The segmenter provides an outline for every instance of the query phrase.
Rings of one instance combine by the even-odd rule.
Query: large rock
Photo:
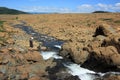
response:
[[[76,76],[70,76],[68,77],[67,77],[63,80],[82,80],[78,78],[80,77]]]
[[[97,26],[95,33],[94,32],[94,37],[99,36],[97,35],[109,36],[113,34],[115,34],[115,32],[116,32],[114,28],[107,24],[101,24],[101,26],[100,24],[98,28]]]
[[[102,80],[120,80],[120,75],[112,74],[108,74],[104,75]]]
[[[113,36],[108,37],[103,41],[102,45],[105,46],[114,46],[116,48],[119,53],[120,53],[120,36],[119,35],[115,35]]]
[[[48,62],[45,62],[39,52],[32,50],[25,53],[21,53],[19,50],[19,49],[10,48],[7,48],[0,50],[2,53],[0,55],[0,79],[5,80],[9,79],[12,80],[30,80],[28,79],[33,80],[48,80],[45,78],[43,79],[42,75],[43,77],[46,73],[45,74],[45,69],[48,65],[49,66]],[[49,61],[49,63],[52,63],[52,61]]]
[[[119,55],[120,51],[120,36],[117,34],[116,33],[115,29],[111,27],[112,26],[105,24],[100,25],[97,29],[96,27],[96,30],[93,37],[95,38],[91,41],[90,42],[86,48],[86,49],[89,53],[89,58],[81,65],[84,67],[97,71],[102,71],[104,72],[109,71],[120,70],[120,53]],[[102,66],[99,66],[100,65]]]
[[[82,43],[81,45],[79,42],[68,42],[64,44],[63,44],[62,48],[60,52],[60,55],[68,59],[70,59],[75,62],[79,64],[84,63],[86,61],[89,54],[87,51],[83,50],[84,47]]]
[[[41,77],[33,77],[28,80],[43,80],[39,78]]]
[[[35,62],[41,61],[43,59],[39,52],[35,51],[33,52],[31,52],[24,54],[24,58],[28,61],[32,61]]]
[[[120,65],[120,55],[117,50],[114,46],[101,47],[97,47],[92,46],[93,45],[91,44],[89,51],[90,56],[89,56],[88,60],[87,60],[81,65],[84,67],[97,71],[104,71],[102,72],[111,71],[118,70]],[[91,49],[91,46],[93,47]]]

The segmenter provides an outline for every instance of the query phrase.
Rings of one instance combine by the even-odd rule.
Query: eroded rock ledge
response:
[[[83,36],[86,38],[82,39],[78,40],[78,41],[74,39],[72,39],[63,44],[62,48],[60,52],[60,55],[67,59],[69,59],[75,62],[76,63],[81,64],[82,67],[85,67],[91,69],[95,71],[105,72],[110,71],[120,71],[120,34],[117,33],[117,30],[116,30],[109,25],[105,24],[101,24],[103,25],[99,25],[96,29],[94,33],[90,37],[89,35],[87,36]],[[81,36],[76,36],[79,37],[83,37]]]

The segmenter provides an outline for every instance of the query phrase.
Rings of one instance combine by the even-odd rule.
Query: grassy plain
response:
[[[5,27],[4,25],[4,29],[6,26],[8,31],[9,29],[14,30],[11,26],[11,24],[20,24],[20,21],[23,21],[27,23],[26,25],[29,26],[31,26],[34,30],[43,34],[47,34],[47,35],[56,37],[56,38],[64,40],[68,40],[72,38],[72,39],[76,39],[76,40],[80,38],[80,39],[84,37],[88,37],[88,35],[93,35],[93,34],[95,31],[96,27],[97,27],[101,24],[108,24],[110,25],[119,31],[120,29],[120,13],[94,13],[90,14],[27,14],[21,15],[0,15],[0,25],[3,27],[2,23],[3,24],[4,22],[2,21],[5,21]],[[1,29],[2,31],[4,30],[2,29]]]

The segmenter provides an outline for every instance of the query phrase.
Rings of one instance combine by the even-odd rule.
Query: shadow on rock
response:
[[[56,62],[56,66],[55,66],[51,68],[52,67],[47,67],[46,70],[48,72],[48,76],[50,80],[80,80],[77,76],[73,76],[67,72],[66,66],[65,68],[63,64],[61,64],[63,60],[54,59],[53,62]]]

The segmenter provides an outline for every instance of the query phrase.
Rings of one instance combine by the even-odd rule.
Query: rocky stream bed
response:
[[[112,36],[112,34],[115,31],[111,29],[111,27],[107,29],[103,26],[99,26],[96,30],[96,32],[91,36],[95,38],[91,41],[86,43],[85,41],[79,42],[80,41],[77,42],[73,40],[66,41],[62,41],[50,36],[39,33],[35,31],[32,27],[28,26],[27,27],[25,21],[21,21],[20,24],[14,25],[13,26],[14,28],[18,28],[22,30],[27,34],[33,37],[38,43],[41,42],[44,44],[42,46],[46,47],[46,50],[40,50],[40,52],[37,48],[35,49],[27,49],[20,47],[16,48],[12,45],[17,46],[16,43],[11,43],[12,47],[10,46],[0,50],[1,54],[0,55],[1,62],[0,63],[0,80],[120,80],[120,73],[119,64],[120,60],[119,55],[119,45],[120,39],[119,41],[119,36],[116,35]],[[83,46],[83,44],[78,45],[78,43],[83,43],[88,45]],[[27,36],[26,35],[22,35],[22,37],[26,38]],[[17,40],[18,37],[14,38]]]

